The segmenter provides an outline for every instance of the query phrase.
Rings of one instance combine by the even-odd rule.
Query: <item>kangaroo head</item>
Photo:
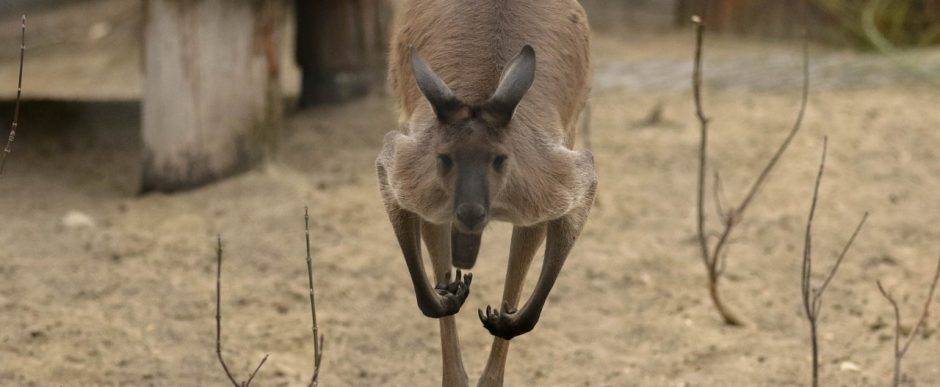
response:
[[[413,73],[420,90],[430,103],[436,118],[423,144],[426,152],[433,152],[437,161],[436,173],[440,188],[448,198],[453,200],[453,222],[458,231],[467,234],[479,234],[489,221],[491,198],[495,197],[503,187],[513,163],[511,148],[505,145],[514,111],[532,84],[535,76],[535,51],[527,44],[505,69],[493,95],[480,105],[470,105],[460,101],[448,87],[430,68],[413,49],[411,57]]]

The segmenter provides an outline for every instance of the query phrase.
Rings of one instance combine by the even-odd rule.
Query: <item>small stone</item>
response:
[[[101,39],[108,35],[111,31],[111,27],[109,23],[103,22],[98,22],[91,26],[88,31],[88,39],[91,41],[96,41]]]
[[[861,371],[861,367],[856,363],[849,361],[844,361],[840,363],[840,370],[843,371],[859,372]]]
[[[89,215],[85,213],[78,211],[72,210],[67,213],[62,219],[62,225],[67,228],[73,229],[80,228],[93,228],[96,224],[93,218]]]
[[[653,281],[652,277],[649,273],[645,272],[644,272],[640,274],[640,279],[643,284],[648,287],[652,287],[653,285]]]

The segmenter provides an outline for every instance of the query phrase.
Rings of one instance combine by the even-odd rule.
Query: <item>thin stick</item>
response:
[[[8,154],[12,152],[12,145],[15,140],[16,132],[18,126],[22,86],[25,50],[26,14],[22,15],[20,55],[17,93],[15,102],[14,115],[6,146],[0,154],[0,176],[2,176]]]
[[[800,106],[796,119],[789,133],[760,173],[757,178],[752,184],[747,194],[740,204],[728,216],[728,220],[726,223],[726,234],[730,235],[733,228],[736,224],[740,222],[749,206],[753,202],[760,190],[764,185],[777,164],[792,142],[793,139],[802,127],[808,100],[810,82],[809,81],[809,63],[808,40],[804,38],[803,45],[803,83]],[[726,246],[726,242],[729,238],[720,238],[714,249],[715,256],[719,256]]]
[[[810,326],[810,333],[812,356],[812,387],[818,387],[819,356],[818,337],[817,333],[818,319],[817,311],[814,306],[815,304],[814,295],[811,288],[812,260],[812,227],[818,201],[819,190],[824,172],[827,152],[827,139],[824,138],[823,153],[815,183],[810,210],[808,217],[805,234],[803,260],[801,276],[801,290],[804,310]]]
[[[216,351],[218,359],[224,370],[227,376],[234,386],[238,387],[239,383],[235,380],[222,356],[221,343],[221,334],[222,330],[221,325],[221,271],[223,251],[221,235],[218,235],[217,244],[217,265],[216,298]]]
[[[718,259],[710,253],[709,243],[705,232],[705,185],[707,165],[708,126],[710,121],[704,112],[702,100],[702,61],[704,34],[704,27],[699,16],[693,16],[692,20],[695,28],[695,43],[693,77],[693,95],[697,117],[700,125],[699,170],[697,192],[697,229],[702,261],[708,272],[708,284],[709,294],[718,312],[726,324],[734,326],[743,326],[743,321],[723,305],[718,290],[718,283],[721,276],[718,269]],[[725,234],[722,238],[727,238]]]
[[[795,122],[787,135],[750,187],[742,201],[727,213],[721,202],[721,184],[718,171],[715,171],[714,201],[723,227],[713,247],[706,236],[705,198],[708,151],[708,132],[710,120],[704,113],[702,91],[702,61],[704,37],[704,26],[699,16],[692,16],[695,33],[695,41],[693,79],[693,95],[696,113],[700,128],[699,165],[697,193],[697,229],[701,258],[708,272],[708,286],[710,296],[718,312],[726,324],[739,327],[745,323],[727,308],[721,300],[718,284],[726,267],[725,254],[729,242],[736,225],[741,222],[746,211],[753,202],[796,135],[802,127],[808,100],[810,82],[809,77],[809,55],[808,40],[804,36],[803,49],[803,81],[800,107]]]
[[[839,255],[835,263],[829,272],[822,285],[817,289],[817,303],[821,302],[822,296],[828,287],[835,274],[838,270],[848,251],[854,243],[854,242],[867,220],[870,213],[865,212],[861,220],[844,246]],[[815,308],[820,309],[819,304]]]
[[[900,353],[900,339],[902,335],[901,330],[901,317],[898,304],[888,292],[884,288],[880,280],[875,282],[880,292],[888,301],[892,306],[895,318],[894,352],[893,353],[895,358],[892,385],[896,387],[900,385],[900,362],[901,358]]]
[[[238,383],[232,374],[222,355],[221,342],[221,334],[222,330],[221,325],[221,273],[223,250],[222,239],[220,234],[217,240],[217,265],[216,298],[216,349],[217,357],[227,377],[235,387],[249,387],[255,376],[269,357],[267,353],[244,383]]]
[[[269,356],[270,355],[266,354],[254,370],[250,374],[248,379],[241,385],[244,387],[248,387],[251,383],[258,372],[265,363]]]
[[[788,135],[764,168],[749,190],[747,195],[736,210],[736,216],[740,217],[757,195],[757,194],[782,156],[788,148],[796,134],[800,131],[805,115],[808,100],[810,84],[809,73],[809,46],[808,39],[804,37],[802,47],[803,53],[803,63],[802,67],[803,81],[800,106],[797,117]]]
[[[810,210],[807,220],[804,242],[804,248],[801,275],[801,293],[805,314],[810,326],[810,336],[812,355],[812,387],[819,387],[819,366],[818,321],[822,305],[822,297],[841,265],[848,252],[867,220],[870,213],[866,212],[838,256],[835,263],[829,271],[822,285],[818,288],[812,288],[812,231],[818,200],[821,183],[824,173],[827,155],[828,139],[824,137],[822,155],[814,187]]]
[[[704,26],[698,16],[693,16],[692,20],[694,24],[696,41],[694,57],[693,78],[693,95],[697,117],[700,123],[699,171],[698,177],[697,204],[697,227],[703,262],[706,266],[710,266],[709,259],[709,249],[705,231],[705,208],[704,203],[707,162],[708,128],[709,120],[703,112],[701,91],[702,75],[701,69],[704,32]]]
[[[933,299],[937,285],[940,280],[940,258],[938,258],[938,263],[920,316],[917,322],[911,331],[905,339],[903,346],[901,344],[901,316],[898,304],[892,296],[885,289],[879,280],[876,284],[880,292],[891,305],[895,314],[894,367],[892,385],[896,387],[900,385],[901,378],[902,374],[901,369],[901,364],[904,356],[905,356],[918,332],[925,326],[926,320],[929,315],[929,309]]]
[[[312,330],[314,349],[314,365],[311,380],[308,386],[313,387],[318,385],[318,377],[321,367],[322,352],[325,338],[318,333],[318,327],[315,302],[315,295],[313,281],[313,272],[312,257],[310,245],[309,216],[309,212],[307,207],[305,207],[304,219],[305,229],[306,253],[306,259],[308,278],[309,294],[312,322]]]
[[[935,293],[938,283],[940,280],[940,259],[938,259],[938,265],[931,283],[930,289],[928,295],[917,323],[911,333],[901,350],[902,355],[906,354],[917,331],[923,327],[929,314],[929,308]]]

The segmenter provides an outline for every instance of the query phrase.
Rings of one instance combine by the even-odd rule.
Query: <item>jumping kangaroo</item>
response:
[[[484,227],[492,220],[509,222],[514,226],[501,308],[478,310],[483,326],[495,337],[480,385],[501,385],[510,339],[534,329],[547,298],[587,218],[595,196],[596,182],[592,153],[572,150],[580,114],[586,104],[590,84],[589,31],[585,12],[576,0],[409,0],[403,5],[392,41],[389,68],[390,87],[400,107],[399,130],[387,134],[376,165],[383,200],[411,276],[419,309],[428,317],[440,319],[443,362],[443,386],[464,386],[469,383],[461,359],[454,317],[468,296],[472,275],[460,272],[474,267]],[[544,240],[546,244],[541,272],[530,299],[517,309],[522,285],[532,259]],[[437,286],[430,285],[421,256],[422,237],[431,256]],[[451,282],[452,266],[459,268]]]

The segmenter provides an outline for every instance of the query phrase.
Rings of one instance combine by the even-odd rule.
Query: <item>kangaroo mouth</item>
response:
[[[485,220],[471,227],[465,224],[461,220],[456,220],[453,224],[453,232],[464,234],[482,234],[483,231],[487,223]]]
[[[468,270],[473,268],[477,259],[482,236],[482,233],[464,233],[454,227],[451,234],[452,260],[453,267]]]

